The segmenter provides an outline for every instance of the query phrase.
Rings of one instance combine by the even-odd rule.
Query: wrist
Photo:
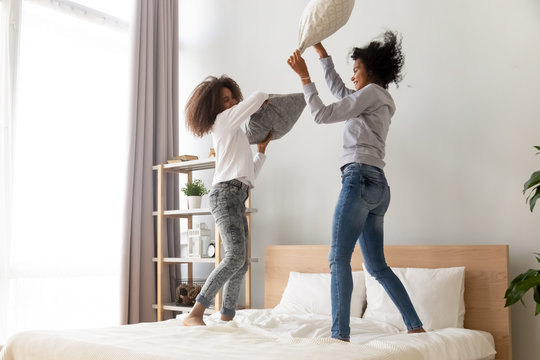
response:
[[[302,86],[303,85],[305,85],[311,83],[311,80],[309,76],[307,77],[301,77]]]
[[[323,59],[321,58],[324,58],[329,57],[328,53],[325,51],[320,51],[318,52],[319,58]]]

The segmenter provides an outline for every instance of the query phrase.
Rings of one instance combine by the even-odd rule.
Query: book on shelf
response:
[[[185,161],[198,160],[198,156],[192,155],[177,155],[179,156],[175,156],[168,160],[168,163],[173,163]]]

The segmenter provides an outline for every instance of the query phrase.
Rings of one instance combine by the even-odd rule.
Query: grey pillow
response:
[[[246,126],[246,133],[250,144],[256,144],[264,141],[270,131],[273,131],[272,140],[280,138],[290,131],[302,113],[306,105],[303,93],[295,93],[291,94],[269,94],[269,101],[265,104],[251,116]]]

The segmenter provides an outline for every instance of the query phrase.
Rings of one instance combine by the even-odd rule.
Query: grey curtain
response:
[[[151,261],[155,254],[156,244],[155,221],[152,211],[156,209],[155,198],[155,173],[152,169],[153,165],[164,163],[174,155],[178,155],[178,25],[177,0],[136,0],[133,53],[133,81],[131,117],[132,124],[128,179],[128,189],[122,274],[122,324],[156,321],[156,311],[151,307],[156,301],[156,265]],[[164,256],[179,256],[179,220],[168,220],[164,235],[167,241],[164,247]],[[167,175],[166,202],[165,209],[175,209],[179,208],[178,183],[178,176]],[[170,287],[164,286],[163,299],[168,302],[174,294],[174,282],[180,270],[178,266],[171,265],[164,268],[165,283],[169,281]]]

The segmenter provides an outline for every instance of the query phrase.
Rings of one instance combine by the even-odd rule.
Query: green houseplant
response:
[[[540,313],[540,269],[529,269],[529,270],[519,275],[511,281],[510,285],[506,291],[505,296],[506,302],[505,307],[509,306],[519,301],[524,303],[522,298],[531,288],[533,291],[533,298],[536,303],[535,317]],[[533,211],[537,199],[540,198],[540,171],[535,171],[525,183],[524,186],[523,193],[525,194],[528,189],[530,192],[526,200],[529,204],[531,213]],[[535,146],[536,149],[540,151],[540,146]],[[540,264],[540,257],[536,257],[537,260]],[[535,253],[536,255],[540,255],[540,253]]]
[[[528,181],[525,182],[523,191],[524,195],[526,191],[530,189],[531,190],[525,202],[529,202],[531,212],[533,211],[536,202],[539,197],[540,199],[540,171],[535,171],[530,177]],[[536,149],[540,151],[540,146],[535,146]],[[540,152],[536,153],[539,154]]]
[[[184,187],[181,188],[181,190],[188,198],[188,208],[191,209],[200,208],[201,200],[202,196],[209,193],[209,190],[207,190],[202,180],[197,179],[193,181],[186,183]]]

